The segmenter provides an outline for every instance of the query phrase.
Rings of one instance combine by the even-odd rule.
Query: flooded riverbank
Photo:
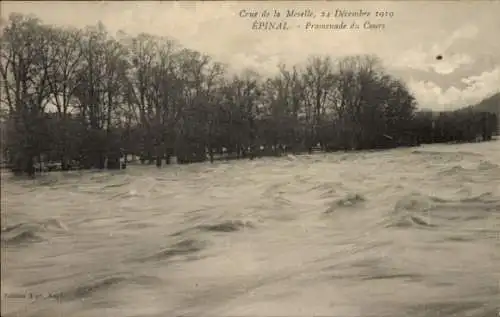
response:
[[[500,145],[498,141],[477,144],[435,145],[378,152],[320,154],[168,167],[133,166],[121,171],[53,173],[35,180],[14,181],[4,174],[2,192],[2,316],[212,316],[483,316],[496,316],[499,305],[500,229]]]

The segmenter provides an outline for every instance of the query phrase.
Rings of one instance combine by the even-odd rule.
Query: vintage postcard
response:
[[[500,306],[500,40],[499,1],[5,1],[1,3],[0,75],[1,243],[1,316],[46,317],[158,316],[265,317],[285,316],[378,317],[497,317]]]

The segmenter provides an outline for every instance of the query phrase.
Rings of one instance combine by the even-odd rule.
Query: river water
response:
[[[131,316],[381,316],[393,317],[414,316],[497,316],[500,300],[500,140],[486,143],[455,145],[428,145],[416,148],[371,152],[322,154],[168,167],[130,166],[126,171],[54,173],[33,180],[14,180],[4,173],[2,192],[2,316],[76,316],[80,317]]]

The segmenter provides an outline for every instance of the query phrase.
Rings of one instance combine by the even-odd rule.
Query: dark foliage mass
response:
[[[472,141],[481,135],[483,139],[490,139],[496,123],[496,116],[467,110],[440,114],[417,112],[415,99],[403,82],[387,73],[375,56],[350,56],[335,60],[324,56],[314,56],[303,64],[290,67],[279,65],[277,75],[271,78],[263,78],[250,70],[234,75],[222,64],[202,53],[181,47],[171,39],[144,34],[132,36],[122,33],[112,37],[101,24],[82,29],[62,28],[44,24],[35,17],[12,14],[4,26],[1,38],[1,64],[2,152],[14,172],[34,175],[38,162],[57,162],[63,170],[74,168],[120,168],[120,157],[131,155],[139,156],[143,162],[160,166],[175,156],[180,164],[225,158],[252,158],[260,156],[310,151],[318,147],[325,151],[384,148],[418,145],[423,142]]]

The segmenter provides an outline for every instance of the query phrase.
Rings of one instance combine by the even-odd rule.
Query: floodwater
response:
[[[459,145],[431,145],[415,148],[376,152],[322,154],[168,167],[162,169],[146,166],[136,166],[117,172],[53,173],[35,180],[14,180],[3,174],[2,202],[2,316],[92,317],[113,316],[377,316],[393,317],[418,316],[497,317],[500,304],[500,141]]]

